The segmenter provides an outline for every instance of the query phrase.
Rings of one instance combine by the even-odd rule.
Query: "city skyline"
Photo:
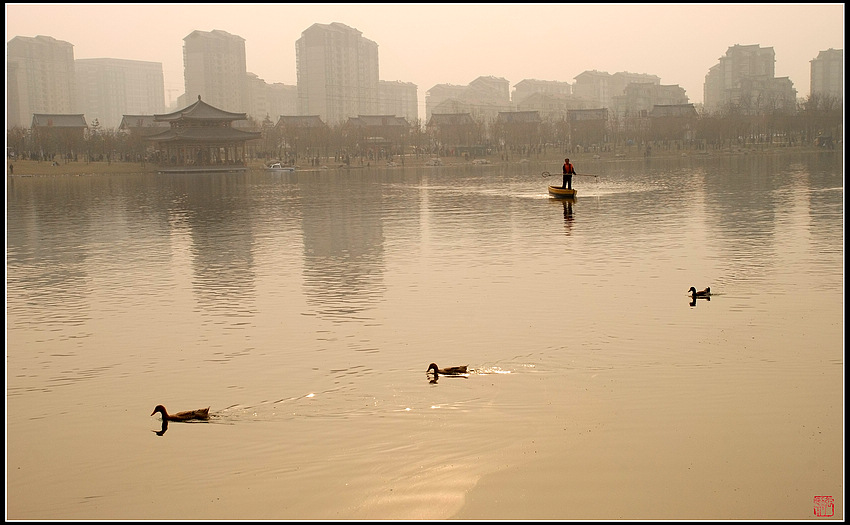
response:
[[[682,86],[692,103],[703,103],[703,84],[710,67],[734,44],[756,44],[776,50],[775,77],[789,77],[801,98],[809,95],[810,61],[827,48],[843,48],[843,4],[793,5],[576,4],[363,4],[270,4],[256,5],[203,4],[43,5],[6,4],[7,42],[16,36],[50,36],[74,45],[74,59],[109,58],[162,62],[167,104],[183,93],[183,39],[193,31],[221,30],[245,38],[247,69],[269,83],[296,85],[295,42],[312,24],[339,22],[355,29],[379,45],[380,80],[410,82],[417,84],[419,113],[424,117],[426,92],[437,84],[465,85],[482,75],[504,78],[513,86],[525,78],[573,83],[576,76],[587,70],[644,73],[660,76],[662,83]],[[90,22],[113,19],[115,23],[96,26]],[[575,46],[558,44],[563,40],[582,43]]]

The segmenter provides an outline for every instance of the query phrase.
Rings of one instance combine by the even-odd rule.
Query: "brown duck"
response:
[[[694,297],[710,297],[711,293],[710,291],[710,287],[707,287],[703,290],[696,290],[696,288],[692,286],[688,291]]]
[[[209,420],[209,407],[195,410],[179,412],[175,414],[169,414],[163,405],[157,405],[151,415],[152,416],[159,411],[162,415],[163,421],[177,421],[200,420]]]
[[[431,373],[432,371],[436,374],[443,375],[460,375],[468,373],[468,365],[449,367],[440,369],[435,363],[431,363],[428,368],[427,373]]]

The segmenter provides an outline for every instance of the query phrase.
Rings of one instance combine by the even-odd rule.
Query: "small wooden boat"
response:
[[[163,421],[177,421],[200,420],[209,420],[209,407],[195,410],[179,412],[175,414],[168,414],[168,413],[163,405],[157,405],[151,415],[152,416],[158,412],[162,414]]]
[[[266,171],[279,172],[294,172],[296,167],[292,166],[283,166],[280,162],[276,162],[266,167]]]
[[[549,185],[548,188],[549,193],[552,197],[559,198],[575,198],[577,193],[577,189],[565,189],[557,186],[553,186]]]

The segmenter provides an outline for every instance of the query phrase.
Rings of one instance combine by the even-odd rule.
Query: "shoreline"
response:
[[[709,158],[754,155],[771,155],[791,153],[830,153],[843,154],[843,149],[827,150],[810,146],[773,147],[766,148],[756,146],[717,150],[655,150],[650,158],[637,151],[623,153],[603,152],[567,153],[577,163],[647,160],[658,158]],[[159,167],[154,163],[127,162],[72,162],[53,165],[49,161],[17,160],[7,160],[6,176],[39,176],[58,175],[77,176],[88,175],[157,173]],[[366,167],[424,167],[431,158],[439,158],[443,163],[438,167],[446,167],[464,165],[473,165],[474,161],[485,161],[484,165],[505,165],[529,163],[553,163],[553,169],[559,169],[564,152],[549,151],[542,154],[533,154],[529,156],[516,156],[507,160],[503,160],[497,156],[478,158],[424,156],[405,158],[403,163],[396,161],[390,165],[384,160],[364,164],[352,163],[347,169],[355,169]],[[346,169],[333,163],[325,163],[323,167],[311,166],[299,166],[297,171],[317,171],[327,169]],[[260,161],[252,161],[247,166],[248,170],[262,170],[266,165]]]

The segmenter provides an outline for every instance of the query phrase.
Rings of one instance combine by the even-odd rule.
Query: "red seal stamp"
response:
[[[834,498],[831,496],[814,496],[814,515],[817,517],[834,517]]]

